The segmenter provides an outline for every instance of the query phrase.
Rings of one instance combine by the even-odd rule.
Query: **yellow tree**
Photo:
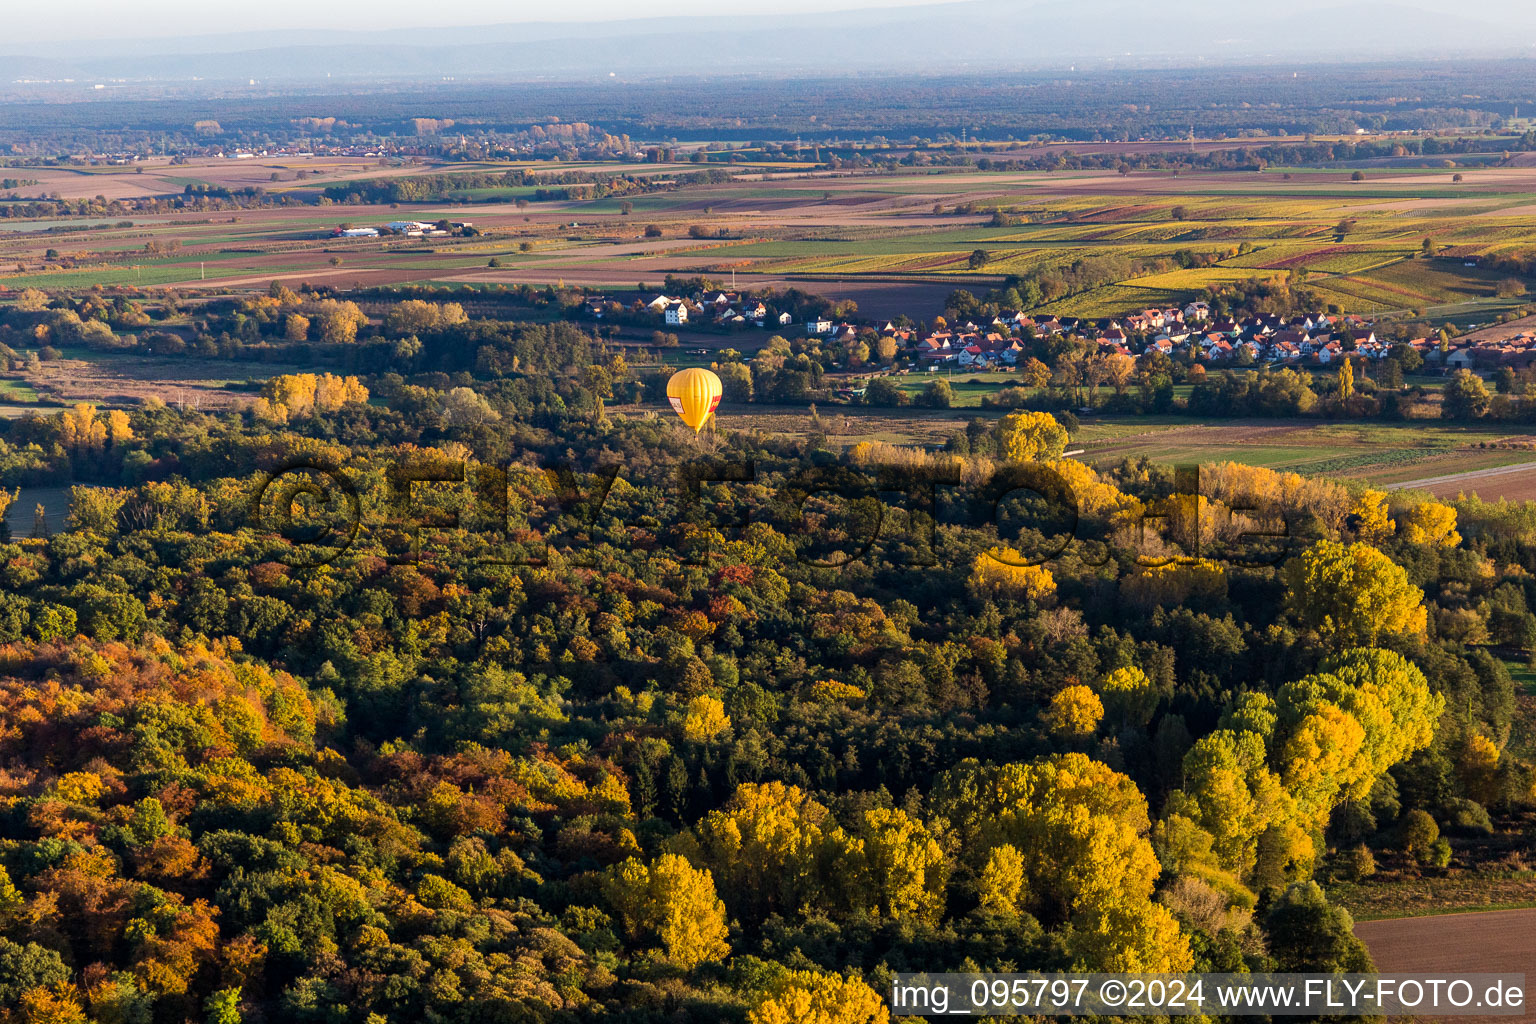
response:
[[[1257,862],[1259,838],[1274,824],[1295,817],[1294,805],[1277,776],[1268,767],[1264,737],[1247,730],[1219,729],[1199,739],[1186,755],[1183,764],[1184,786],[1170,795],[1164,813],[1184,817],[1212,836],[1211,849],[1223,869],[1241,878],[1249,877]]]
[[[948,860],[932,834],[923,824],[899,809],[874,808],[866,811],[857,834],[862,869],[869,882],[869,891],[875,898],[878,915],[895,920],[913,919],[928,924],[937,924],[943,912],[949,868]]]
[[[821,899],[823,894],[818,865],[844,838],[831,821],[827,809],[796,787],[776,781],[764,784],[743,783],[723,808],[709,813],[696,827],[700,855],[737,909],[748,917],[764,916],[775,910],[799,910]]]
[[[73,985],[62,982],[49,986],[37,986],[26,990],[21,995],[13,1017],[9,1018],[21,1024],[86,1024],[91,1018],[86,1015],[77,998],[77,991]]]
[[[682,736],[690,742],[701,743],[715,739],[731,728],[731,720],[725,711],[723,703],[718,698],[708,695],[699,695],[689,702],[682,724]]]
[[[890,1016],[883,998],[861,980],[815,971],[795,971],[784,974],[765,988],[748,1014],[749,1024],[888,1024]]]
[[[1031,357],[1020,368],[1020,372],[1023,382],[1028,386],[1038,388],[1044,388],[1049,385],[1051,377],[1050,369],[1046,364],[1037,358]]]
[[[38,312],[47,308],[49,297],[46,292],[33,288],[25,288],[18,293],[15,302],[15,308],[20,311],[31,312]]]
[[[1028,564],[1023,555],[1013,548],[995,547],[977,557],[973,563],[969,582],[970,590],[979,596],[1016,600],[1043,601],[1055,595],[1055,583],[1051,572],[1045,566]]]
[[[1106,675],[1100,683],[1099,692],[1107,710],[1128,722],[1143,725],[1149,721],[1158,703],[1159,695],[1150,680],[1139,667],[1127,666],[1115,670]]]
[[[1150,830],[1145,799],[1130,778],[1086,756],[1072,753],[1029,763],[983,766],[971,760],[941,775],[930,797],[934,811],[954,828],[961,849],[980,873],[991,871],[991,888],[982,891],[992,905],[1003,908],[1011,897],[1050,925],[1069,924],[1073,931],[1096,931],[1105,941],[1085,944],[1078,952],[1081,963],[1090,969],[1112,969],[1115,963],[1188,963],[1189,946],[1177,927],[1115,928],[1103,922],[1160,919],[1158,911],[1147,908],[1160,867],[1148,837]],[[1007,845],[1019,853],[1023,874],[1016,883],[1008,871],[1015,862],[1007,853],[993,859],[991,852]]]
[[[1282,783],[1295,800],[1300,814],[1316,829],[1324,829],[1344,787],[1359,783],[1369,764],[1361,756],[1365,743],[1365,731],[1359,722],[1330,701],[1320,700],[1312,704],[1307,714],[1289,729],[1283,746],[1277,753]]]
[[[1112,484],[1102,480],[1092,467],[1075,459],[1058,459],[1046,462],[1046,466],[1061,479],[1077,504],[1078,513],[1087,517],[1112,521],[1133,521],[1141,507],[1139,500],[1122,492]]]
[[[992,849],[978,879],[978,893],[980,906],[989,912],[1007,916],[1016,916],[1027,905],[1029,895],[1025,888],[1025,868],[1022,854],[1011,844],[1003,844]]]
[[[330,344],[349,343],[355,341],[358,330],[367,323],[367,318],[354,302],[328,299],[318,303],[312,313],[318,319],[320,326],[320,340]]]
[[[349,404],[361,404],[367,402],[369,395],[367,388],[354,376],[343,377],[325,373],[316,377],[313,404],[314,410],[318,412],[330,412],[338,410]]]
[[[87,403],[80,403],[60,414],[60,430],[61,440],[65,447],[75,452],[96,452],[113,445],[132,439],[134,435],[127,414],[120,410],[109,410],[104,418],[97,417],[97,406]]]
[[[1104,366],[1106,379],[1118,394],[1124,392],[1135,371],[1135,360],[1129,355],[1122,353],[1115,353],[1106,358]]]
[[[1355,504],[1351,512],[1357,520],[1356,535],[1361,541],[1378,545],[1391,537],[1396,530],[1396,523],[1390,516],[1387,505],[1387,493],[1379,490],[1366,489]]]
[[[1348,401],[1353,395],[1355,390],[1354,383],[1354,376],[1351,362],[1346,357],[1341,363],[1338,373],[1338,396],[1341,401]]]
[[[270,378],[263,387],[261,397],[268,401],[275,415],[284,421],[292,417],[306,416],[313,410],[318,380],[315,374],[286,374]]]
[[[440,311],[438,305],[415,299],[408,299],[393,305],[384,320],[385,331],[394,336],[401,336],[426,333],[436,329],[440,318]]]
[[[1060,458],[1068,440],[1068,433],[1051,414],[1044,412],[1019,412],[1005,417],[998,423],[997,432],[1000,453],[1008,460],[1018,462],[1040,461]]]
[[[1348,545],[1322,540],[1291,560],[1285,567],[1282,574],[1287,585],[1286,609],[1308,628],[1314,629],[1327,641],[1341,646],[1372,645],[1381,635],[1421,635],[1427,624],[1422,592],[1410,583],[1406,571],[1377,549],[1361,542]]]
[[[1043,716],[1046,725],[1053,732],[1066,737],[1079,738],[1090,736],[1095,732],[1104,715],[1104,706],[1098,695],[1089,687],[1079,684],[1065,687],[1052,698]]]
[[[1192,970],[1194,962],[1190,945],[1177,920],[1167,907],[1149,900],[1125,903],[1107,903],[1079,916],[1069,940],[1069,948],[1074,956],[1074,968],[1085,971],[1139,973],[1180,973]]]
[[[1286,708],[1301,706],[1303,698],[1328,700],[1356,719],[1365,733],[1360,755],[1366,760],[1354,785],[1345,792],[1350,799],[1366,799],[1377,776],[1431,744],[1445,705],[1444,696],[1433,692],[1424,674],[1410,661],[1394,651],[1357,647],[1323,661],[1320,674],[1309,678],[1316,686],[1282,688],[1281,718],[1296,716]]]
[[[108,438],[108,428],[106,423],[97,417],[97,407],[89,403],[79,403],[60,414],[60,430],[61,440],[65,447],[77,451],[97,451],[104,447]]]
[[[1445,700],[1432,692],[1422,672],[1397,653],[1373,649],[1351,649],[1324,661],[1321,672],[1284,685],[1275,700],[1257,692],[1244,695],[1223,717],[1223,727],[1199,740],[1184,759],[1184,787],[1169,797],[1159,845],[1166,858],[1173,855],[1181,871],[1202,863],[1202,855],[1179,818],[1211,835],[1210,849],[1225,872],[1269,886],[1304,878],[1315,854],[1309,833],[1322,832],[1341,799],[1365,800],[1379,775],[1430,743]],[[1223,882],[1196,867],[1196,873],[1221,888]]]
[[[1454,507],[1436,502],[1424,502],[1411,509],[1405,520],[1404,538],[1411,543],[1449,548],[1454,547],[1460,543],[1461,537],[1457,530],[1457,513]]]
[[[629,935],[635,939],[651,938],[660,942],[664,961],[686,968],[726,958],[730,953],[725,907],[718,898],[710,871],[696,868],[678,854],[662,854],[648,866],[633,857],[611,869],[605,884],[606,895],[620,916]]]
[[[105,425],[106,437],[106,443],[110,446],[133,439],[134,436],[128,415],[123,411],[114,409],[108,412]]]
[[[291,313],[284,319],[284,339],[290,341],[303,341],[307,339],[311,322],[309,318],[297,313]]]

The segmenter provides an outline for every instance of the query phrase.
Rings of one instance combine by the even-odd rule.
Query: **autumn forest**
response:
[[[814,429],[796,439],[762,432],[727,406],[697,435],[671,416],[664,381],[582,327],[481,318],[418,301],[380,333],[356,307],[278,289],[216,314],[227,329],[280,336],[323,321],[351,362],[273,375],[250,403],[201,411],[151,397],[125,409],[81,404],[4,421],[0,469],[15,486],[72,485],[68,521],[8,530],[0,566],[0,1021],[21,1022],[710,1022],[885,1021],[884,988],[897,970],[1372,970],[1335,888],[1383,872],[1412,878],[1450,871],[1492,822],[1520,821],[1536,801],[1532,770],[1513,737],[1517,694],[1506,653],[1536,641],[1536,517],[1528,505],[1426,499],[1226,462],[1191,476],[1138,458],[1097,469],[1064,455],[1074,420],[1038,410],[973,421],[938,450],[873,441],[839,449]],[[58,303],[7,315],[7,338],[123,315]],[[769,345],[751,363],[758,382],[796,371],[796,354]]]

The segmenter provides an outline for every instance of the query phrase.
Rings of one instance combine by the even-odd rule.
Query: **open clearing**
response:
[[[43,363],[25,376],[25,384],[40,398],[50,399],[49,405],[15,406],[16,411],[6,415],[23,415],[27,412],[53,414],[61,403],[88,402],[105,405],[135,405],[152,396],[171,404],[213,410],[245,405],[255,396],[248,382],[259,382],[281,373],[302,372],[304,368],[286,364],[210,359],[148,357],[135,353],[102,353],[68,349],[62,359]]]

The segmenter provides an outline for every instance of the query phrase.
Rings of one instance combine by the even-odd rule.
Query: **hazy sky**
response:
[[[54,0],[48,3],[16,3],[5,13],[6,34],[12,37],[12,47],[0,46],[0,52],[18,48],[13,44],[25,39],[56,41],[73,38],[158,37],[309,28],[367,29],[492,24],[532,21],[608,20],[676,15],[719,15],[810,12],[822,10],[904,6],[949,0],[661,0],[637,5],[631,0],[562,0],[556,3],[521,0],[455,0],[447,4],[424,5],[418,0],[266,0],[251,3],[209,2],[205,0]]]

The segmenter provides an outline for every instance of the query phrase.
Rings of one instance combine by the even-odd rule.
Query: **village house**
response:
[[[936,364],[956,360],[957,354],[953,346],[953,335],[946,332],[931,334],[918,343],[917,352],[920,362]]]
[[[1314,351],[1316,347],[1305,331],[1292,328],[1288,328],[1276,332],[1269,340],[1271,347],[1287,346],[1300,352],[1310,353]]]
[[[1304,353],[1296,342],[1288,340],[1274,342],[1270,346],[1268,352],[1268,359],[1272,362],[1280,362],[1295,363],[1301,360]]]

